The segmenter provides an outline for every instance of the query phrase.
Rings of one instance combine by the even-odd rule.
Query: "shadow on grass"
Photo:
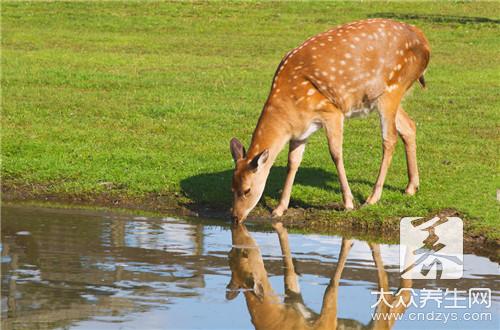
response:
[[[381,12],[377,13],[371,14],[367,16],[373,18],[389,18],[403,20],[422,20],[431,22],[436,23],[451,23],[468,24],[485,23],[500,24],[500,20],[483,17],[457,16],[448,15],[432,14],[401,14],[390,12]]]
[[[232,201],[231,184],[233,169],[225,171],[206,173],[190,177],[181,181],[181,186],[182,190],[187,197],[193,201],[193,207],[205,206],[215,209],[230,209]],[[319,168],[313,168],[301,167],[298,172],[295,179],[294,185],[299,185],[317,188],[327,191],[333,192],[340,195],[341,192],[335,170],[329,171]],[[264,196],[268,196],[278,201],[286,176],[287,168],[282,166],[276,166],[272,168],[265,190]],[[342,210],[342,205],[334,204],[319,205],[308,203],[300,199],[296,198],[292,191],[292,197],[290,203],[290,207],[307,209],[308,208],[325,209]],[[356,201],[363,203],[367,197],[360,192],[353,189],[352,193]],[[349,183],[372,186],[375,183],[365,180],[360,180],[352,179]],[[404,193],[404,189],[386,185],[383,189]],[[266,208],[271,209],[268,205],[264,205]]]

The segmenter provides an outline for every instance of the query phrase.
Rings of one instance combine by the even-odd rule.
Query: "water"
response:
[[[466,254],[464,278],[458,280],[416,280],[410,283],[399,278],[399,249],[397,245],[375,244],[333,236],[292,234],[278,224],[274,230],[260,232],[250,225],[232,230],[225,222],[187,221],[170,218],[148,218],[74,210],[62,210],[10,206],[2,208],[2,289],[2,329],[42,329],[61,328],[84,329],[225,329],[280,328],[324,326],[328,328],[351,329],[374,328],[417,329],[464,328],[499,329],[500,286],[499,265],[483,257]],[[457,290],[458,306],[468,303],[468,295],[471,288],[491,289],[490,308],[484,304],[473,304],[471,308],[444,308],[452,305],[453,300],[445,300],[439,309],[435,300],[429,300],[424,307],[412,305],[401,310],[403,318],[394,322],[372,321],[379,285],[393,291],[400,287],[419,304],[427,289]],[[409,316],[420,317],[417,313],[429,314],[453,313],[458,320],[410,320]],[[467,318],[481,317],[482,321],[463,320]]]

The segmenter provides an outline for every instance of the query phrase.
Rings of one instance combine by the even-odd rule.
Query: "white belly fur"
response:
[[[305,140],[312,134],[321,128],[322,128],[322,126],[321,122],[312,122],[308,128],[299,136],[296,139],[296,140],[301,141]]]

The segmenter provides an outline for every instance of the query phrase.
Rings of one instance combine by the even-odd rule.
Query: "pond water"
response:
[[[312,328],[367,329],[391,328],[398,329],[452,329],[463,328],[500,329],[500,286],[499,265],[484,257],[464,255],[464,277],[459,280],[401,280],[399,273],[399,246],[344,239],[338,236],[296,234],[289,232],[279,223],[264,233],[251,224],[231,229],[226,222],[143,217],[86,211],[15,206],[2,207],[1,256],[2,329],[43,329],[48,328],[97,329],[266,329]],[[393,292],[384,296],[393,309],[383,302],[377,303],[380,290]],[[391,311],[402,318],[389,321],[381,319]],[[380,317],[374,321],[372,315]]]

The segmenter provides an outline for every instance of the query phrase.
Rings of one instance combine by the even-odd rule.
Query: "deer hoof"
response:
[[[346,202],[344,206],[346,211],[349,211],[354,210],[354,206],[352,201],[348,201],[350,202]]]
[[[408,185],[406,189],[405,190],[405,194],[411,196],[415,195],[418,190],[418,186],[412,185]]]
[[[366,206],[369,205],[373,205],[377,203],[380,198],[376,198],[376,197],[371,196],[365,201],[364,205]]]
[[[272,217],[275,218],[281,217],[284,214],[285,208],[283,208],[279,206],[273,210],[272,213]]]

